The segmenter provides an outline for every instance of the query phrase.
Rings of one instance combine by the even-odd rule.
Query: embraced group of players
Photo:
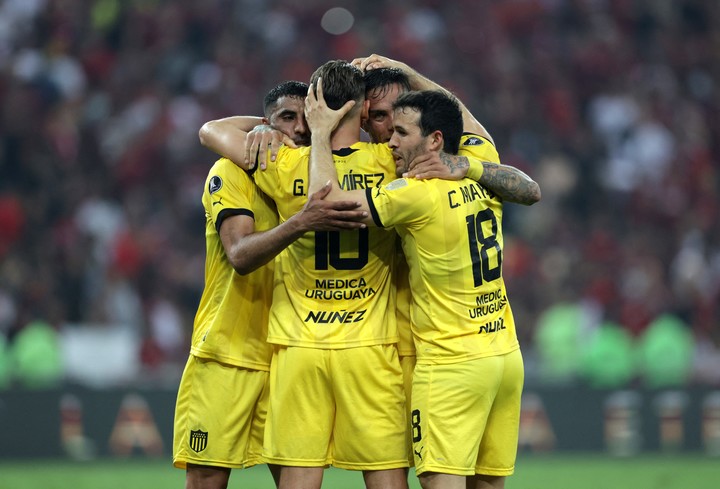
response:
[[[202,144],[223,156],[211,167],[202,196],[206,217],[205,287],[194,323],[190,355],[180,384],[175,415],[174,466],[187,469],[186,488],[226,488],[231,469],[267,463],[279,488],[320,488],[326,466],[362,471],[367,488],[407,488],[407,468],[413,465],[423,488],[501,488],[515,466],[524,371],[515,326],[502,275],[503,242],[502,223],[503,201],[530,205],[541,199],[538,185],[523,172],[501,163],[490,134],[451,93],[399,61],[373,55],[351,61],[332,60],[317,68],[308,84],[285,81],[265,96],[264,117],[237,116],[206,123],[199,133]]]

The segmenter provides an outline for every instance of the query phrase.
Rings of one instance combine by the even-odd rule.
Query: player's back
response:
[[[512,351],[518,347],[513,317],[507,298],[502,273],[502,202],[490,192],[474,181],[466,179],[460,181],[399,179],[372,195],[372,205],[382,225],[395,227],[400,235],[409,265],[413,304],[411,315],[419,363],[447,363]]]
[[[319,348],[344,348],[397,342],[394,289],[390,278],[395,252],[395,232],[386,230],[367,228],[358,230],[307,233],[280,254],[276,262],[276,275],[268,338],[272,343]],[[308,171],[310,148],[283,148],[264,172],[256,172],[254,177],[259,186],[276,201],[281,219],[287,219],[301,209],[307,201]],[[394,179],[395,165],[388,146],[359,142],[333,153],[340,183],[345,189],[372,188]]]

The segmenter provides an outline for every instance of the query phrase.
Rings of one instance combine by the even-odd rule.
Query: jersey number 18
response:
[[[472,261],[472,268],[475,288],[481,286],[483,281],[488,282],[498,279],[501,275],[502,251],[497,240],[497,221],[495,216],[491,209],[485,209],[475,215],[470,215],[466,216],[466,220],[469,240],[469,249]],[[491,269],[488,251],[493,249],[496,250],[497,265]],[[492,233],[488,236],[485,236],[483,230],[483,223],[489,221]]]

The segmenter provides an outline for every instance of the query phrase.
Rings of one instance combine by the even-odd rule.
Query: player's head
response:
[[[328,107],[334,110],[341,108],[345,103],[351,100],[355,100],[356,104],[345,117],[349,118],[363,110],[365,95],[365,84],[362,71],[358,68],[343,60],[332,60],[325,63],[321,66],[312,74],[310,82],[315,91],[318,78],[322,78],[322,89],[324,98]]]
[[[456,154],[458,150],[463,128],[462,114],[458,101],[453,97],[439,91],[431,90],[407,92],[399,96],[393,106],[393,121],[394,131],[389,143],[396,161],[396,172],[399,177],[407,170],[411,161],[419,155],[434,151],[443,151],[450,154]]]
[[[272,127],[282,132],[292,139],[297,145],[305,146],[310,144],[310,133],[304,115],[304,101],[307,94],[308,84],[297,81],[285,81],[269,91],[264,99],[264,116],[267,123]]]
[[[365,72],[364,77],[366,88],[366,98],[369,102],[368,117],[362,121],[362,127],[370,136],[372,141],[376,143],[384,143],[389,141],[393,131],[392,122],[393,104],[400,94],[410,91],[410,83],[407,74],[398,68],[377,68]]]

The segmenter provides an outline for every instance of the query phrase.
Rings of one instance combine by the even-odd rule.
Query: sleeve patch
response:
[[[466,146],[471,146],[480,145],[484,144],[484,142],[481,138],[472,136],[473,137],[468,137],[465,141],[463,145]]]
[[[223,184],[222,178],[220,176],[214,175],[210,180],[208,186],[208,190],[209,194],[212,194],[218,191],[222,188]]]
[[[386,185],[385,188],[389,191],[395,190],[408,186],[408,182],[405,178],[401,178],[393,181]]]

